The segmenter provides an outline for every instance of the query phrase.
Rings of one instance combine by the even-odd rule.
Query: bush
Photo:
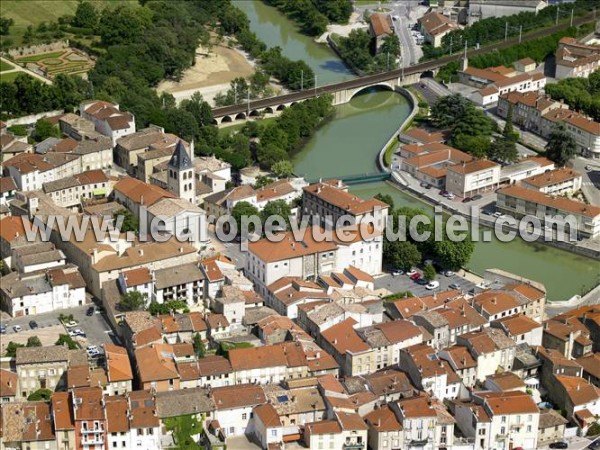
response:
[[[28,401],[48,401],[50,400],[53,393],[54,392],[48,389],[42,388],[30,394],[27,398]]]

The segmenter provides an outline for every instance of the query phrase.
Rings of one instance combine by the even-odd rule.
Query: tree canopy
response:
[[[590,116],[596,121],[600,121],[600,69],[598,69],[587,78],[569,78],[561,80],[557,83],[550,83],[546,85],[544,89],[546,93],[555,100],[562,100],[574,110],[579,111]]]
[[[574,157],[576,153],[577,147],[576,141],[571,135],[563,122],[560,122],[555,125],[545,148],[547,158],[555,162],[558,166],[562,167],[566,165],[568,161]]]
[[[147,299],[147,295],[142,293],[138,291],[130,291],[121,295],[119,303],[119,307],[121,311],[133,311],[142,309],[146,304]]]

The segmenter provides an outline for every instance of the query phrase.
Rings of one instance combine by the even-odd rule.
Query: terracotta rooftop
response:
[[[311,184],[303,188],[304,192],[317,197],[326,203],[330,204],[339,208],[346,213],[352,215],[360,215],[375,211],[377,209],[388,209],[389,205],[377,199],[373,198],[366,200],[337,187],[325,182]]]
[[[12,371],[4,369],[0,369],[0,398],[11,397],[15,397],[17,390],[17,374]]]
[[[329,343],[339,354],[344,355],[349,351],[353,353],[357,353],[371,350],[370,346],[362,340],[356,331],[353,327],[357,323],[354,319],[350,318],[329,328],[321,333],[321,337]]]
[[[593,218],[600,216],[600,207],[586,204],[582,202],[561,197],[550,196],[540,192],[514,185],[500,190],[497,193],[512,197],[517,198],[546,206],[557,210],[560,212],[567,212]]]
[[[483,160],[475,160],[461,164],[458,164],[448,167],[448,170],[458,173],[463,174],[469,174],[500,167],[497,163],[487,160]]]
[[[217,410],[225,410],[260,405],[266,403],[266,398],[263,390],[261,386],[249,384],[242,384],[240,385],[229,386],[216,388],[212,389],[212,396]]]
[[[528,185],[533,186],[537,188],[541,188],[561,183],[578,178],[581,178],[582,175],[578,172],[568,168],[560,168],[537,175],[521,180],[522,183]]]
[[[256,406],[253,411],[255,416],[259,418],[265,427],[266,428],[274,428],[281,427],[282,425],[279,415],[272,404],[267,403]]]
[[[528,414],[539,413],[539,409],[530,395],[521,391],[506,391],[494,393],[490,392],[478,393],[476,395],[484,400],[484,404],[488,407],[490,412],[494,415]]]
[[[116,382],[133,380],[133,374],[128,354],[125,348],[108,343],[104,345],[108,377],[110,382]]]
[[[391,24],[390,19],[388,14],[374,13],[370,16],[370,21],[373,32],[376,37],[384,35],[389,35],[393,33]]]
[[[567,394],[571,402],[575,406],[584,405],[597,402],[600,397],[600,389],[582,378],[563,375],[555,375],[555,377]]]

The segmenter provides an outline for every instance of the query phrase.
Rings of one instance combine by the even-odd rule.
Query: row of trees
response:
[[[584,113],[590,116],[595,120],[600,122],[600,70],[597,70],[587,78],[568,78],[555,83],[547,84],[544,91],[551,97],[556,100],[561,100],[568,104],[573,109]]]
[[[429,220],[429,226],[421,223],[417,228],[420,233],[430,232],[430,237],[426,240],[420,242],[412,239],[408,232],[406,241],[397,239],[389,240],[384,236],[383,251],[384,262],[398,269],[408,270],[420,264],[425,256],[437,261],[443,268],[450,270],[457,270],[463,267],[468,263],[475,248],[474,244],[470,237],[470,231],[463,232],[464,239],[460,241],[452,241],[443,232],[443,239],[436,241],[433,226],[433,220]],[[390,215],[392,219],[394,230],[398,230],[404,219],[407,226],[414,216],[426,215],[425,211],[418,208],[403,207],[395,208],[393,200],[389,194],[379,194],[375,197],[390,205]],[[435,271],[432,266],[426,272],[428,281],[435,278]]]
[[[365,73],[377,73],[393,69],[397,67],[397,61],[401,53],[401,49],[399,39],[397,35],[393,34],[384,38],[383,44],[377,53],[375,47],[375,39],[371,36],[369,32],[361,29],[356,29],[351,31],[348,37],[336,36],[335,37],[339,52],[343,60],[353,67]]]
[[[458,51],[464,48],[465,40],[469,47],[474,47],[478,44],[482,46],[494,42],[504,40],[506,32],[509,37],[518,36],[520,29],[522,33],[554,25],[557,17],[557,8],[559,8],[559,19],[566,19],[570,17],[570,10],[573,9],[574,17],[589,13],[597,4],[597,0],[578,0],[567,5],[550,6],[536,12],[524,12],[508,16],[487,18],[476,22],[459,30],[447,34],[442,40],[442,46],[435,48],[428,46],[423,47],[424,59],[434,59],[447,54],[452,51]]]
[[[342,23],[347,23],[350,16],[353,10],[352,4],[350,0],[265,0],[265,2],[277,8],[289,17],[299,23],[301,29],[303,33],[313,36],[321,35],[325,32],[329,22]]]
[[[526,41],[507,48],[475,56],[469,58],[469,65],[479,68],[484,68],[502,65],[509,66],[518,60],[527,57],[534,59],[538,63],[543,61],[555,52],[559,41],[565,36],[576,37],[588,33],[591,29],[592,25],[587,24],[576,28],[575,27],[540,38]],[[457,81],[457,73],[460,67],[458,62],[451,62],[441,68],[438,74],[438,78],[444,81],[449,82]]]

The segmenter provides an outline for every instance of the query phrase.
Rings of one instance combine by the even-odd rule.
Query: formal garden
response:
[[[59,74],[78,74],[87,73],[94,65],[94,61],[82,52],[71,48],[66,48],[54,52],[29,55],[15,58],[15,62],[35,72],[52,79]]]

